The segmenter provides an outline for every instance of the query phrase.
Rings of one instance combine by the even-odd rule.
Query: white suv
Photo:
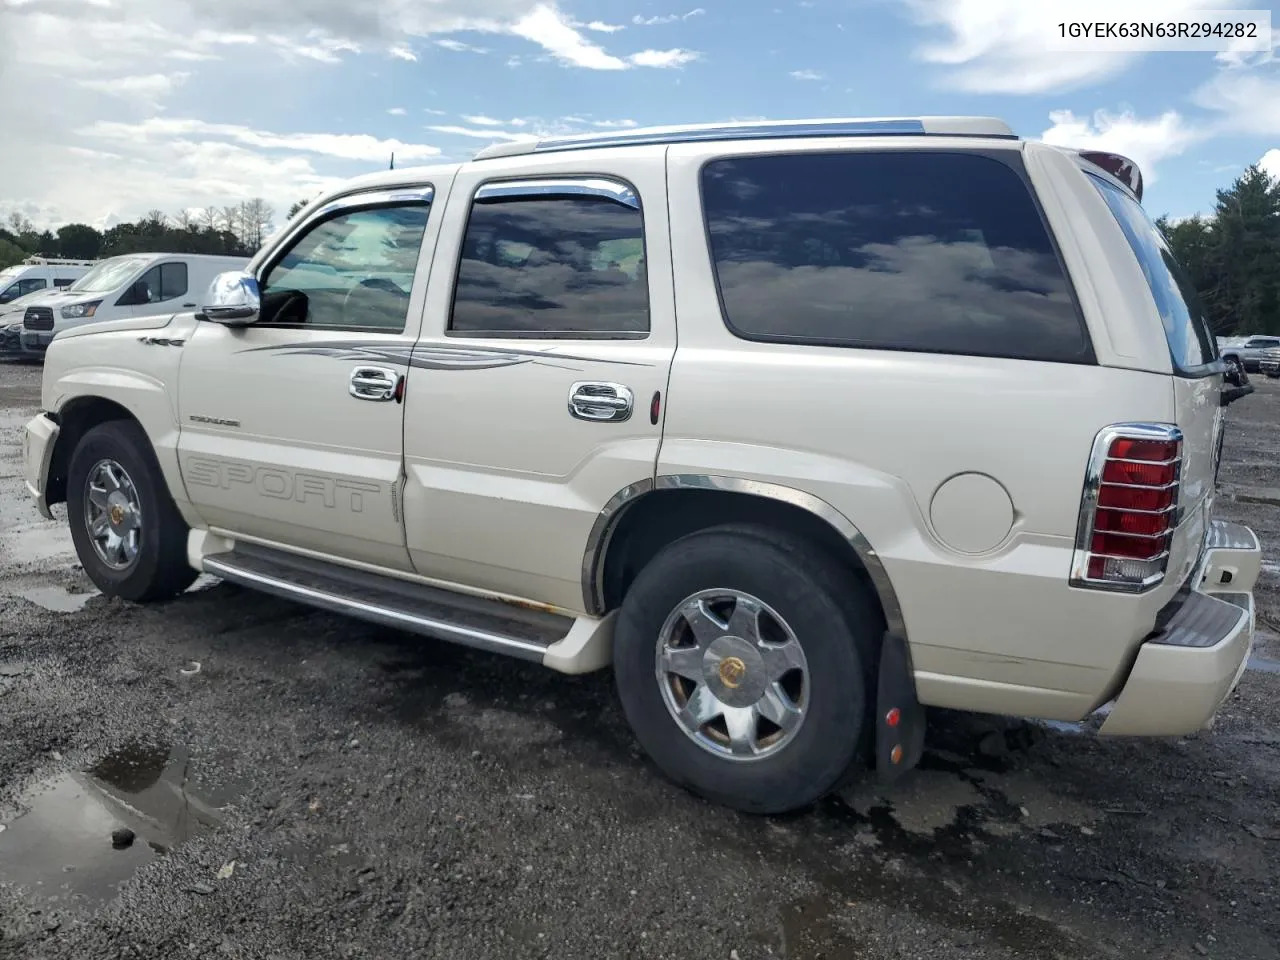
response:
[[[202,310],[66,330],[47,351],[42,413],[26,427],[25,470],[40,512],[64,500],[83,567],[105,593],[137,601],[171,598],[202,572],[313,605],[574,673],[613,666],[621,702],[637,738],[665,773],[704,796],[753,812],[808,805],[862,766],[893,776],[920,756],[924,705],[1075,721],[1110,703],[1103,735],[1183,735],[1205,728],[1238,680],[1252,644],[1259,543],[1250,529],[1210,519],[1226,403],[1240,395],[1159,232],[1141,206],[1141,175],[1125,158],[1020,141],[1002,122],[970,117],[682,127],[494,146],[467,163],[386,172],[354,180],[312,203],[240,273],[218,278]]]

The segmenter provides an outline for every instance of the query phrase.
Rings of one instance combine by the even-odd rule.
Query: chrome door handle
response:
[[[356,367],[351,374],[349,388],[350,395],[357,399],[382,402],[394,400],[400,376],[395,369],[380,367]]]
[[[622,384],[610,382],[580,381],[574,383],[570,389],[568,407],[570,415],[579,419],[601,422],[618,422],[627,420],[631,415],[635,396],[630,388]]]

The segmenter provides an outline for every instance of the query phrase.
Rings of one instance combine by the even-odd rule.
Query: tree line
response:
[[[117,224],[103,231],[85,223],[70,223],[53,230],[39,230],[21,213],[11,213],[0,228],[0,269],[18,263],[30,256],[91,260],[132,253],[151,252],[252,256],[273,229],[274,209],[260,197],[233,206],[185,209],[170,217],[160,210],[152,210],[136,221]]]
[[[1196,290],[1214,333],[1220,336],[1236,334],[1280,334],[1280,184],[1256,164],[1249,167],[1226,188],[1217,190],[1213,212],[1173,222],[1166,215],[1157,220],[1174,254]],[[15,212],[0,230],[0,269],[34,255],[80,259],[94,259],[134,252],[180,252],[251,256],[273,229],[274,209],[259,197],[236,206],[183,210],[172,218],[155,209],[136,222],[119,224],[101,232],[83,223],[68,224],[55,231],[37,231],[28,219]],[[292,218],[307,202],[298,200],[288,210],[286,220]]]
[[[1280,180],[1273,179],[1257,165],[1251,165],[1228,188],[1217,190],[1214,211],[1208,216],[1196,216],[1174,223],[1163,217],[1158,222],[1168,238],[1172,251],[1196,290],[1214,333],[1220,336],[1233,335],[1280,334]]]

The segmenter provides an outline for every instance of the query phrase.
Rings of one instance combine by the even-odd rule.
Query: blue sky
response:
[[[1002,117],[1022,136],[1077,146],[1104,146],[1134,157],[1148,175],[1148,207],[1178,216],[1211,209],[1214,194],[1248,163],[1261,162],[1280,176],[1280,62],[1270,53],[1051,50],[1053,25],[1061,19],[1127,19],[1165,19],[1174,12],[1246,6],[1232,3],[1133,0],[1120,4],[971,0],[558,0],[385,0],[366,6],[347,0],[280,0],[271,8],[240,0],[0,0],[0,121],[7,132],[0,154],[0,215],[17,209],[44,226],[78,219],[102,225],[146,213],[229,205],[260,194],[280,210],[346,176],[383,167],[393,149],[400,164],[464,159],[488,142],[547,133],[731,118],[980,114]]]

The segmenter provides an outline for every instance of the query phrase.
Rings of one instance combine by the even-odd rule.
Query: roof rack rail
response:
[[[85,260],[58,258],[52,258],[37,256],[31,256],[26,258],[22,261],[23,265],[77,266],[90,266],[94,265],[98,262],[94,260]]]
[[[720,124],[692,124],[642,128],[602,133],[525,140],[494,144],[481,150],[473,157],[477,160],[539,153],[569,151],[618,146],[685,143],[702,141],[774,138],[874,136],[909,135],[964,136],[1017,139],[1010,127],[998,118],[955,116],[949,117],[813,119],[809,120],[760,121]]]

